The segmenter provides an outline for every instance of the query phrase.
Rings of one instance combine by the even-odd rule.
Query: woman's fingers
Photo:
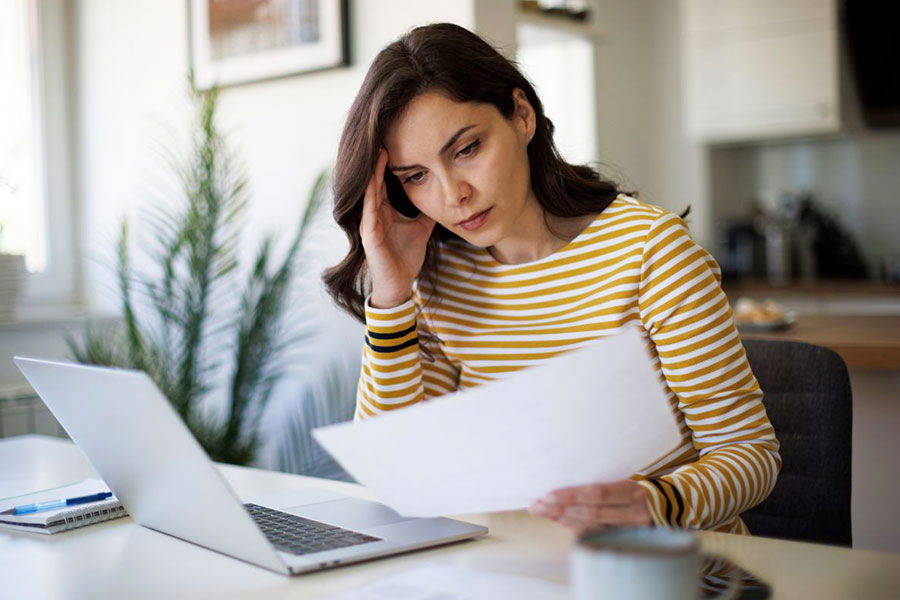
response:
[[[364,195],[362,221],[364,222],[368,219],[372,218],[375,207],[374,196],[372,191],[374,187],[374,174],[368,182]]]
[[[561,514],[564,507],[560,504],[542,499],[539,499],[531,504],[528,510],[533,515],[546,518],[553,519],[557,518]]]
[[[632,526],[647,526],[651,524],[652,520],[647,512],[634,505],[621,506],[607,505],[600,506],[594,505],[572,505],[565,508],[553,519],[565,527],[580,533],[589,530],[611,527]]]
[[[601,520],[622,518],[628,520],[643,515],[642,505],[636,503],[626,504],[571,504],[549,503],[538,500],[528,509],[532,514],[556,520],[564,518],[580,520]]]
[[[379,152],[376,162],[375,174],[375,184],[377,189],[381,190],[384,186],[384,173],[388,157],[386,149],[382,147]]]
[[[560,516],[559,520],[581,525],[644,525],[649,524],[646,514],[634,505],[589,505],[577,504],[565,507]]]
[[[641,486],[632,480],[624,480],[619,482],[579,486],[557,489],[533,503],[529,510],[532,514],[557,521],[567,527],[579,531],[592,528],[608,526],[649,525],[652,521],[646,502],[646,494]]]
[[[373,189],[375,200],[375,209],[380,214],[387,200],[387,193],[384,175],[385,166],[387,162],[387,152],[383,147],[379,152],[376,162],[375,170],[373,174]]]
[[[373,234],[378,218],[379,210],[386,196],[386,192],[383,174],[384,166],[387,160],[387,154],[386,150],[382,148],[376,161],[376,167],[369,180],[364,194],[363,207],[363,212],[360,226],[360,230],[361,235],[365,233]]]
[[[379,192],[379,206],[380,210],[393,211],[393,210],[388,199],[388,196],[386,184],[382,174],[381,182],[378,186]],[[387,212],[385,216],[393,216],[391,212]]]
[[[431,234],[437,222],[427,216],[422,212],[415,220],[422,229],[423,237],[427,240]]]
[[[618,482],[599,484],[594,484],[557,489],[548,494],[548,500],[564,504],[576,503],[589,504],[607,503],[614,504],[624,504],[644,499],[644,492],[640,485],[631,480],[623,480]]]

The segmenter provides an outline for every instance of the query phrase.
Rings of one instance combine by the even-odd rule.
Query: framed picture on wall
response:
[[[230,86],[335,68],[349,64],[348,21],[348,0],[188,0],[190,4],[191,62],[197,88],[207,89],[215,85]]]

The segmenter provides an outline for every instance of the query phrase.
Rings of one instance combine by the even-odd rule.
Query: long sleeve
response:
[[[447,358],[436,343],[427,344],[428,353],[423,351],[424,340],[420,340],[420,333],[428,330],[425,320],[418,317],[416,303],[411,299],[400,306],[388,309],[372,308],[367,301],[365,306],[366,332],[361,372],[357,390],[357,402],[355,421],[391,410],[408,406],[429,398],[455,391],[458,387],[459,371]]]
[[[648,232],[643,251],[639,292],[640,318],[656,350],[663,375],[690,430],[690,439],[698,459],[661,476],[644,478],[639,481],[649,493],[651,514],[658,525],[710,529],[725,527],[744,511],[764,500],[773,487],[781,465],[778,442],[761,400],[762,393],[749,365],[733,320],[731,309],[720,284],[720,270],[714,259],[692,240],[683,221],[666,212],[653,222]]]

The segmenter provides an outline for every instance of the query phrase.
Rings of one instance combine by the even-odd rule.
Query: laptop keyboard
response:
[[[350,530],[297,516],[292,514],[249,503],[244,505],[253,519],[269,540],[278,550],[292,554],[300,555],[353,546],[380,540],[382,539]]]

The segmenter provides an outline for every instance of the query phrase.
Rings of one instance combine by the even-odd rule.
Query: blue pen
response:
[[[112,492],[104,492],[85,496],[43,502],[19,506],[7,512],[18,515],[60,508],[67,506],[88,503],[102,500],[112,497]]]

